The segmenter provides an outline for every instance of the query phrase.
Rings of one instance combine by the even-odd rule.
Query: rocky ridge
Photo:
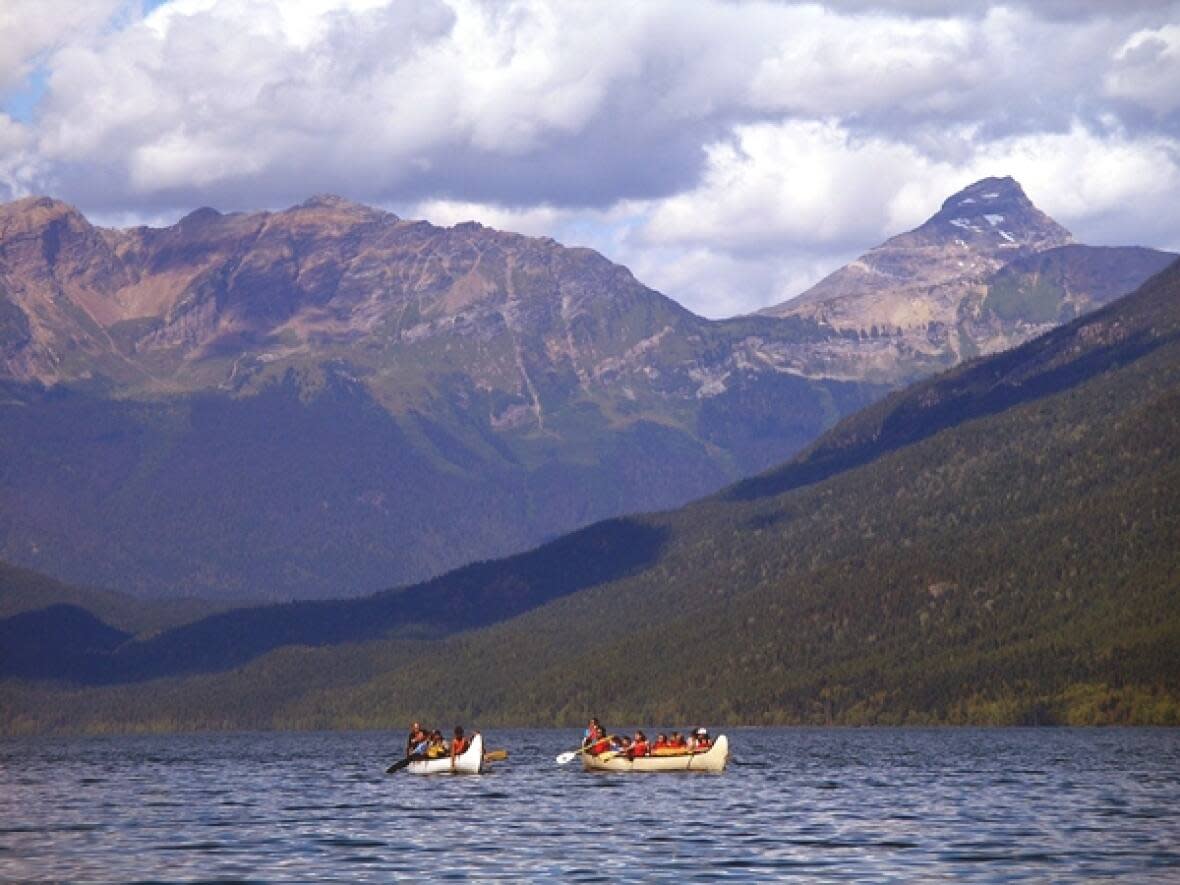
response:
[[[1014,178],[984,178],[946,199],[938,212],[914,230],[893,237],[827,277],[796,298],[762,311],[766,316],[803,318],[858,337],[857,345],[849,348],[842,339],[817,340],[805,349],[808,362],[830,366],[833,377],[913,378],[972,357],[1008,349],[1128,292],[1175,259],[1173,255],[1148,249],[1091,247],[1074,243],[1071,233],[1034,206]]]
[[[60,201],[33,197],[0,207],[0,557],[69,580],[145,593],[280,597],[351,594],[417,580],[474,559],[503,555],[604,517],[674,506],[788,458],[841,418],[906,380],[1053,324],[1135,286],[1165,254],[1056,245],[1068,235],[1003,185],[982,183],[950,200],[931,222],[879,249],[865,267],[838,273],[844,293],[777,315],[711,321],[695,316],[595,252],[466,223],[445,229],[326,195],[282,211],[225,214],[201,208],[168,228],[103,229]],[[949,277],[959,260],[972,262],[973,300],[959,298],[954,317],[895,327],[860,308],[898,299],[863,282],[887,278],[929,317],[947,315],[964,279]]]

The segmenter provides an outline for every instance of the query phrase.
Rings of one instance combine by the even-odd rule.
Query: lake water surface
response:
[[[486,731],[488,748],[508,748],[511,758],[478,777],[384,775],[403,737],[400,733],[255,734],[0,740],[0,880],[133,881],[137,880],[384,881],[407,877],[581,881],[796,878],[807,881],[1180,881],[1180,730],[1068,729],[728,729],[734,759],[725,774],[586,774],[577,763],[558,767],[553,756],[577,745],[580,732],[565,730]]]

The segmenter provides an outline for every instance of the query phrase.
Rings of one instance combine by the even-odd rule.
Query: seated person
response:
[[[611,749],[611,741],[607,736],[601,725],[597,723],[597,720],[592,720],[592,734],[587,736],[586,741],[588,742],[589,752],[592,755],[599,755],[606,752]]]
[[[678,731],[674,731],[671,735],[668,742],[669,749],[670,748],[682,751],[687,750],[687,743],[685,739]]]
[[[705,728],[699,727],[694,731],[692,739],[690,743],[690,749],[695,753],[704,752],[711,748],[712,741]]]
[[[450,748],[450,754],[452,758],[456,758],[464,753],[470,745],[470,741],[465,738],[464,731],[461,726],[455,726],[454,733]]]
[[[649,744],[643,731],[636,731],[633,741],[627,751],[627,758],[632,759],[649,755]]]
[[[436,730],[431,733],[429,742],[425,752],[428,759],[444,758],[448,753],[447,745],[440,731]]]
[[[406,752],[407,758],[423,751],[418,749],[424,742],[428,742],[429,738],[429,733],[424,730],[419,722],[413,722],[407,739]]]
[[[668,745],[668,737],[663,733],[658,733],[652,748],[653,753],[667,747]]]

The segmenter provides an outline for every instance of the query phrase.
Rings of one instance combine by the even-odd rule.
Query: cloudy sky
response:
[[[724,0],[499,0],[4,0],[0,5],[0,199],[43,192],[72,202],[101,224],[170,223],[192,208],[281,208],[326,191],[445,225],[468,219],[598,249],[697,312],[720,317],[786,300],[856,254],[931,215],[947,195],[985,175],[1014,175],[1034,201],[1086,242],[1180,248],[1180,0],[1015,0],[1007,4],[918,0],[809,3]]]

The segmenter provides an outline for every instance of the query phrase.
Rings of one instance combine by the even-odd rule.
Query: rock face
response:
[[[225,215],[202,208],[166,229],[103,230],[60,201],[29,198],[0,208],[0,556],[76,581],[152,593],[286,597],[364,592],[418,579],[470,560],[509,553],[605,516],[673,506],[782,460],[840,417],[882,394],[883,385],[805,376],[789,359],[791,341],[834,334],[808,321],[747,318],[718,323],[695,316],[594,252],[463,223],[445,230],[333,197],[318,197],[283,212]]]
[[[65,203],[36,197],[0,206],[0,557],[71,581],[155,594],[280,598],[360,593],[420,579],[472,560],[511,553],[604,517],[674,506],[792,456],[834,422],[902,382],[979,350],[994,349],[1134,287],[1161,253],[1056,249],[1069,235],[1031,206],[1012,180],[987,180],[955,197],[926,226],[892,240],[775,315],[711,321],[696,317],[597,253],[466,223],[444,229],[326,195],[280,212],[226,214],[200,208],[169,228],[101,229]]]
[[[917,229],[894,237],[832,274],[796,298],[763,311],[766,316],[807,318],[861,338],[851,349],[841,341],[817,341],[807,354],[813,363],[829,365],[834,376],[897,380],[915,377],[977,355],[1007,349],[1133,289],[1176,257],[1147,249],[1104,249],[1074,244],[1070,233],[1034,206],[1014,178],[985,178],[947,199],[937,213]]]

